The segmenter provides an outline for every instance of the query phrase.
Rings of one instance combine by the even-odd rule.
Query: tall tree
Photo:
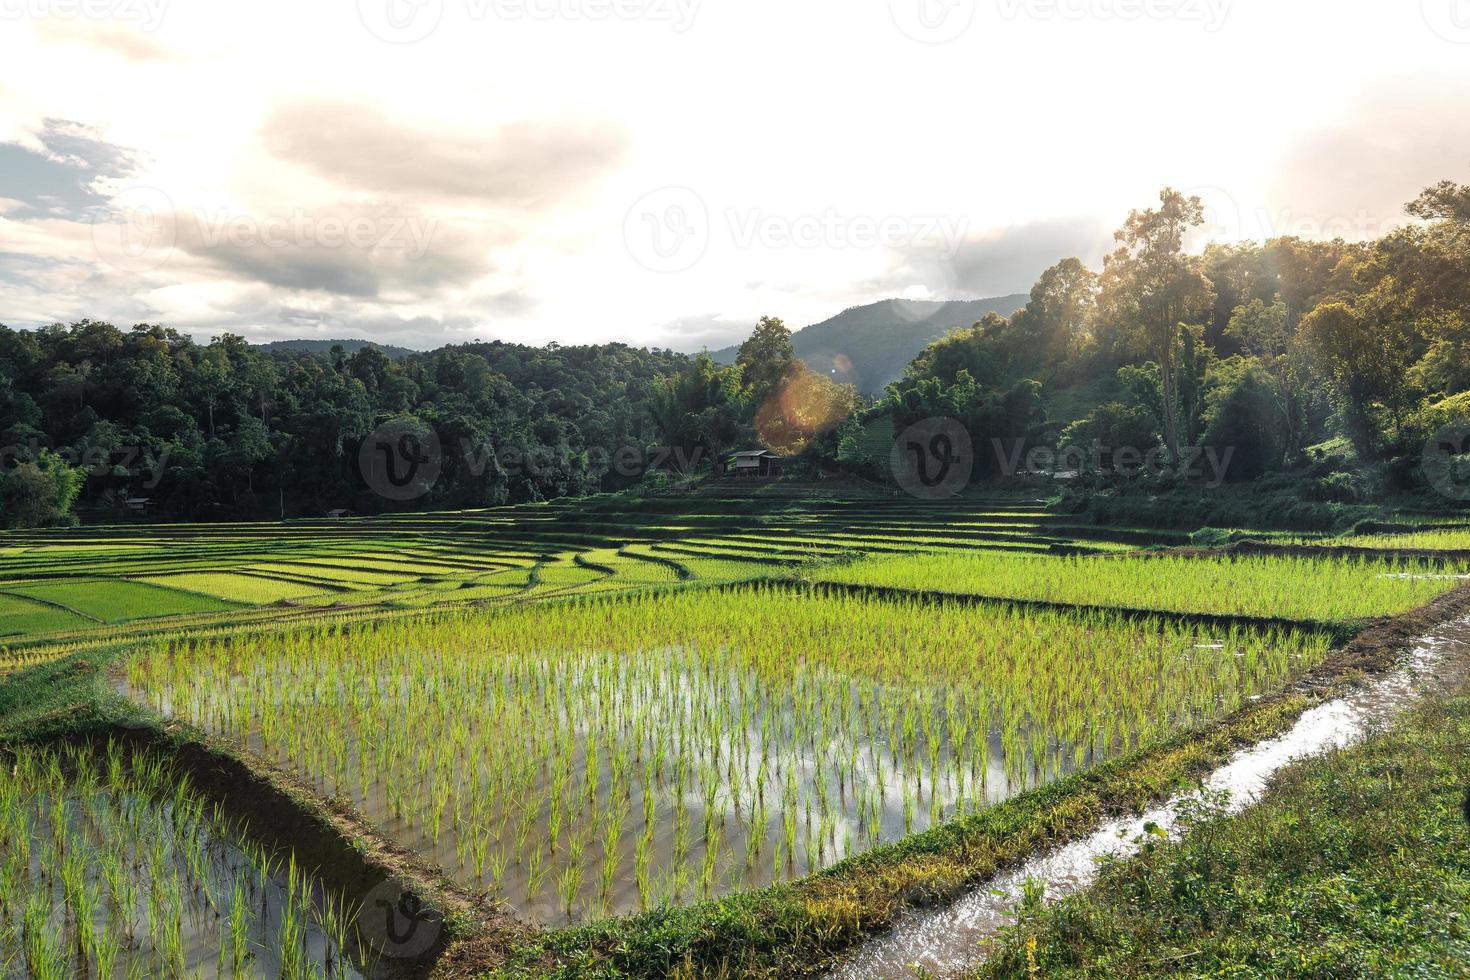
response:
[[[1011,329],[1020,342],[1022,358],[1029,369],[1045,375],[1055,374],[1063,364],[1080,362],[1090,353],[1094,343],[1091,333],[1091,323],[1096,304],[1099,277],[1076,258],[1068,258],[1045,270],[1031,290],[1028,304],[1011,319]]]
[[[779,317],[762,316],[752,334],[740,347],[736,363],[742,368],[744,380],[750,391],[753,403],[758,406],[774,393],[793,366],[798,363],[790,331]]]
[[[1122,245],[1105,259],[1099,303],[1104,315],[1118,332],[1136,339],[1159,363],[1163,393],[1165,443],[1172,463],[1178,463],[1180,443],[1180,389],[1178,373],[1182,327],[1187,323],[1199,323],[1213,300],[1211,285],[1202,272],[1199,258],[1185,254],[1184,242],[1187,231],[1204,223],[1203,205],[1200,200],[1166,188],[1161,192],[1159,208],[1132,212],[1114,238]]]

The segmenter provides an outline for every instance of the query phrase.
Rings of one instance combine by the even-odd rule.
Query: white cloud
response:
[[[1426,25],[1418,5],[1264,0],[1140,5],[1160,16],[1097,16],[1090,4],[969,4],[970,20],[921,39],[888,1],[836,2],[494,4],[477,0],[433,0],[440,17],[417,43],[387,44],[363,25],[357,3],[305,4],[274,0],[171,0],[155,22],[122,16],[142,0],[118,0],[119,17],[97,20],[31,0],[0,27],[0,139],[45,154],[47,119],[83,124],[91,167],[112,147],[130,165],[99,176],[88,191],[125,201],[141,187],[162,193],[182,220],[165,263],[130,273],[100,260],[89,225],[71,211],[38,216],[25,179],[7,168],[0,189],[0,320],[18,324],[81,316],[155,319],[204,336],[230,328],[258,338],[377,331],[425,346],[483,335],[526,341],[721,344],[767,312],[799,325],[881,297],[956,298],[1027,290],[1034,273],[1069,252],[1086,252],[1133,208],[1150,206],[1161,186],[1222,189],[1239,214],[1390,212],[1426,180],[1469,177],[1470,139],[1457,123],[1470,76],[1463,49]],[[708,215],[702,251],[688,266],[660,272],[628,244],[630,208],[666,187],[688,188]],[[367,218],[411,220],[435,230],[421,254],[380,242],[325,244],[321,225]],[[217,216],[240,217],[257,231],[305,215],[315,230],[277,244],[203,237]],[[929,220],[962,230],[959,247],[935,247],[915,228]],[[867,241],[862,230],[907,220],[912,234]]]

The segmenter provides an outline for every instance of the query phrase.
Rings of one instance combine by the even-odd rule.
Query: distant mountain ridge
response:
[[[930,343],[956,329],[967,328],[991,312],[1008,316],[1028,303],[1028,294],[1013,295],[964,301],[926,301],[891,299],[850,308],[827,320],[806,327],[792,334],[796,352],[810,370],[828,375],[835,381],[852,384],[863,394],[880,394],[886,385],[901,377],[906,366]],[[323,355],[339,344],[348,355],[371,345],[393,360],[400,360],[422,352],[407,348],[360,339],[288,339],[253,345],[263,351],[301,351]],[[711,352],[720,364],[733,364],[739,352],[739,344]]]
[[[1029,302],[1026,293],[967,301],[918,301],[891,299],[848,309],[826,321],[806,327],[792,334],[796,352],[810,370],[828,375],[836,381],[853,384],[861,394],[876,394],[902,375],[904,368],[928,344],[954,330],[969,327],[992,311],[1008,316]],[[721,364],[734,363],[740,346],[736,345],[712,352],[712,356]]]
[[[301,351],[311,353],[329,353],[333,346],[341,346],[347,354],[353,354],[365,347],[375,347],[390,359],[399,360],[420,352],[412,349],[359,339],[324,340],[306,339],[290,339],[273,341],[252,346],[264,351]]]

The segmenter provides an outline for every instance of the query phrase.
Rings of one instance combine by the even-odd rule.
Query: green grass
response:
[[[1160,556],[1143,558],[1030,556],[978,551],[964,554],[946,553],[875,559],[823,570],[817,577],[822,581],[1089,605],[1100,605],[1170,611],[1326,621],[1342,621],[1397,614],[1425,604],[1462,582],[1459,569],[1432,564],[1302,558],[1287,556]]]
[[[1205,819],[1180,841],[1152,844],[1140,858],[1112,864],[1091,891],[1038,911],[1009,935],[974,977],[1190,976],[1247,977],[1464,977],[1470,958],[1470,826],[1462,809],[1470,779],[1470,691],[1469,687],[1450,700],[1421,706],[1394,728],[1346,750],[1298,762],[1277,776],[1266,799],[1235,817]]]
[[[728,800],[730,733],[748,725],[754,741],[802,781],[793,800],[817,799],[813,807],[819,841],[826,805],[843,809],[845,784],[871,793],[872,779],[850,780],[849,741],[899,746],[903,781],[886,765],[890,795],[917,784],[921,770],[925,795],[913,829],[882,833],[876,843],[834,839],[816,874],[703,902],[686,891],[680,904],[586,927],[524,934],[505,971],[659,976],[735,971],[775,976],[811,971],[826,957],[891,921],[899,908],[945,898],[1060,837],[1176,787],[1246,741],[1275,731],[1315,695],[1272,696],[1326,654],[1326,630],[1215,629],[1169,617],[1125,617],[846,596],[818,599],[798,588],[704,590],[705,584],[812,573],[812,555],[846,556],[876,546],[932,552],[829,570],[834,574],[912,574],[909,588],[1306,619],[1356,619],[1420,605],[1455,583],[1382,578],[1389,566],[1256,558],[1223,565],[1214,558],[1088,559],[1091,564],[982,550],[988,537],[1039,550],[1058,540],[1097,546],[1086,528],[1064,527],[1050,514],[977,505],[732,510],[719,500],[702,513],[681,507],[677,521],[627,509],[567,504],[324,524],[322,522],[37,532],[0,551],[1,588],[66,589],[60,600],[100,615],[210,599],[262,604],[286,597],[311,606],[340,603],[351,608],[186,609],[175,618],[105,628],[63,610],[12,603],[17,620],[28,627],[0,644],[62,628],[90,627],[82,636],[11,648],[19,663],[41,664],[0,682],[0,736],[67,735],[137,709],[102,687],[116,649],[144,647],[160,653],[149,668],[174,697],[172,710],[213,728],[214,721],[185,708],[206,695],[248,697],[232,717],[279,709],[268,737],[280,760],[324,791],[356,794],[335,753],[361,732],[378,732],[377,791],[392,781],[414,812],[413,835],[434,815],[421,809],[433,794],[448,794],[469,831],[485,836],[476,808],[495,803],[485,786],[455,779],[467,758],[498,758],[497,732],[484,720],[496,699],[526,701],[515,735],[536,740],[530,793],[497,789],[501,802],[540,799],[550,809],[544,782],[581,763],[584,734],[598,728],[605,765],[621,743],[649,745],[683,757],[693,796],[707,785]],[[385,672],[434,682],[431,698],[383,724],[364,714],[357,727],[325,716],[336,684],[375,691],[372,680]],[[992,806],[949,808],[948,785],[936,795],[935,776],[973,789],[979,731],[996,732],[992,778],[1018,795]],[[282,689],[322,701],[303,719],[274,704]],[[680,792],[674,765],[662,772],[654,792],[672,807]],[[839,788],[824,802],[801,758],[826,745],[811,769]],[[277,581],[234,571],[264,563],[281,569]],[[1153,543],[1150,532],[1098,531],[1123,541]],[[77,580],[19,581],[25,575],[77,572]],[[946,774],[968,738],[965,776]],[[612,800],[587,809],[586,819],[607,822]],[[732,848],[737,809],[714,847]],[[582,594],[614,597],[550,603],[541,600]],[[453,849],[441,849],[434,861],[456,869]],[[771,807],[786,807],[773,780],[767,789]],[[82,652],[50,666],[31,658]],[[305,636],[305,646],[282,647],[279,636]],[[697,875],[701,843],[683,864]]]

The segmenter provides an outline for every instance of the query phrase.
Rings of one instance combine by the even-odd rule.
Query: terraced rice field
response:
[[[257,575],[223,572],[183,572],[160,576],[139,578],[138,581],[226,600],[251,604],[267,604],[284,600],[300,599],[321,592],[308,585]]]
[[[1024,557],[974,551],[873,559],[821,571],[821,581],[1077,604],[1210,614],[1326,621],[1343,621],[1398,614],[1422,605],[1470,579],[1470,567],[1415,561],[1336,560],[1293,556],[1151,557]]]
[[[1332,539],[1318,543],[1340,546],[1379,549],[1402,549],[1470,552],[1470,527],[1460,528],[1447,528],[1396,534],[1372,535],[1356,535]]]
[[[93,621],[70,610],[15,594],[0,593],[0,636],[42,635],[74,629],[86,626]]]
[[[88,619],[103,623],[120,623],[131,619],[148,618],[227,610],[236,605],[215,597],[177,590],[142,581],[92,579],[11,584],[5,590],[12,595],[27,597],[68,609]]]
[[[528,962],[628,928],[648,950],[674,943],[680,924],[764,915],[784,901],[836,936],[849,906],[811,904],[787,890],[891,865],[918,839],[942,866],[950,828],[973,827],[1014,797],[1248,712],[1324,662],[1362,621],[1417,609],[1467,582],[1462,555],[1439,560],[1142,549],[1187,544],[1183,532],[1080,527],[1029,503],[830,500],[766,510],[737,501],[699,499],[612,506],[544,505],[341,521],[91,528],[11,534],[0,549],[0,690],[47,670],[95,680],[86,718],[108,717],[126,695],[154,728],[212,736],[247,764],[269,762],[354,820],[363,838],[395,840],[466,897],[487,894],[520,922],[508,943],[542,936]],[[332,897],[288,849],[266,853],[242,830],[241,815],[212,810],[169,759],[71,742],[10,747],[0,782],[0,961],[37,976],[354,976],[364,965],[352,935],[361,893]],[[1398,541],[1458,541],[1458,529],[1321,541],[1392,551]],[[668,905],[688,910],[617,919]]]
[[[446,866],[468,887],[493,889],[537,921],[554,924],[724,893],[805,874],[1194,723],[1217,718],[1322,660],[1329,640],[1308,630],[1207,630],[1162,620],[1134,622],[1107,615],[985,610],[838,597],[817,601],[781,588],[595,600],[452,615],[419,622],[147,648],[128,662],[125,689],[166,714],[237,739],[299,772],[326,794],[347,793],[382,826]]]

